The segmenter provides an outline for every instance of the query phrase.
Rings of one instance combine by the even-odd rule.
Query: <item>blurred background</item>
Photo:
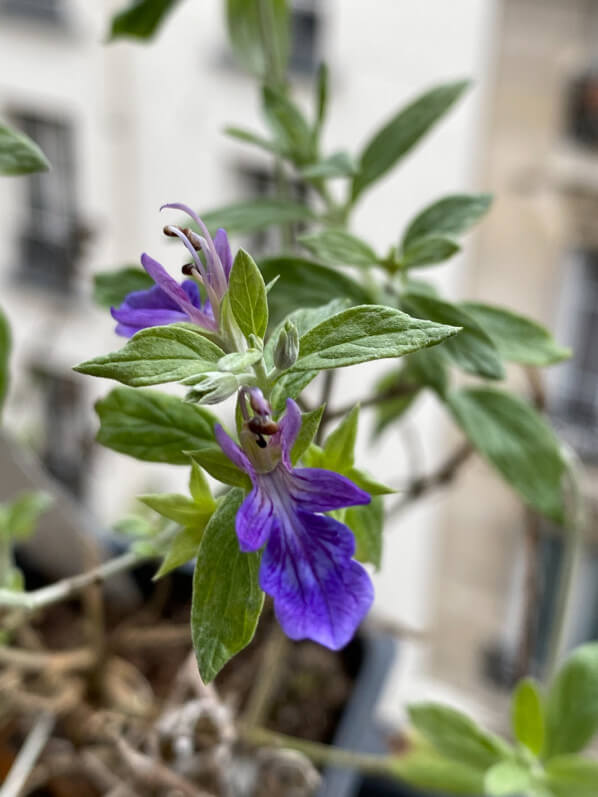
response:
[[[105,0],[0,0],[0,116],[33,137],[49,158],[53,171],[0,182],[0,300],[14,330],[12,381],[0,454],[0,500],[31,481],[44,484],[47,476],[60,483],[63,495],[28,548],[56,577],[80,567],[76,529],[101,534],[133,507],[135,494],[184,487],[183,469],[137,462],[95,445],[94,404],[112,385],[73,373],[73,364],[119,347],[110,316],[92,302],[92,274],[136,261],[145,250],[177,272],[181,254],[163,240],[160,204],[181,200],[202,211],[274,190],[269,159],[222,135],[226,124],[262,128],[256,84],[237,68],[228,47],[221,0],[183,1],[152,44],[106,43],[109,16],[124,4]],[[395,243],[404,224],[422,206],[447,193],[477,190],[495,193],[494,206],[460,256],[432,274],[451,297],[477,298],[522,312],[546,324],[576,354],[535,388],[558,430],[584,460],[590,511],[595,511],[598,442],[598,118],[598,0],[440,0],[356,2],[296,0],[292,3],[293,44],[290,73],[298,102],[309,106],[315,69],[322,60],[330,66],[332,98],[324,144],[356,152],[370,133],[402,104],[434,83],[471,76],[474,86],[401,167],[371,192],[356,212],[354,230],[382,251]],[[376,577],[376,616],[395,629],[414,629],[402,639],[377,701],[379,720],[396,726],[403,720],[405,700],[445,699],[499,730],[507,721],[508,689],[516,672],[523,611],[525,527],[533,523],[540,565],[538,624],[530,653],[538,670],[544,661],[563,549],[560,530],[529,516],[511,492],[478,458],[467,461],[455,483],[392,518],[387,526],[384,568]],[[432,398],[423,397],[399,430],[387,433],[375,446],[368,442],[371,423],[365,411],[360,430],[360,462],[393,487],[431,471],[458,445],[457,433]],[[567,646],[598,637],[598,524],[592,518],[579,562],[567,625]],[[342,402],[365,395],[381,369],[360,366],[342,374],[333,397]],[[276,245],[268,232],[232,240],[258,255]],[[512,371],[512,385],[529,394],[529,386],[520,371]],[[25,455],[15,440],[38,457],[44,468]]]

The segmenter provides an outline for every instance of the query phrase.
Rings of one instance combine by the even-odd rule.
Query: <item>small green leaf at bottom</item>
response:
[[[244,497],[242,489],[234,488],[224,496],[204,531],[197,558],[194,576],[191,616],[191,632],[200,674],[205,684],[211,682],[229,660],[247,645],[253,638],[263,605],[264,595],[258,584],[258,574],[261,556],[259,552],[246,554],[240,551],[235,529],[235,518]]]

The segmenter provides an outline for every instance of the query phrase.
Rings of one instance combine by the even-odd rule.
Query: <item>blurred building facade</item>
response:
[[[495,52],[479,181],[496,196],[493,210],[480,228],[464,291],[473,298],[508,307],[544,322],[574,353],[570,361],[545,371],[542,384],[520,368],[510,372],[511,384],[546,408],[563,441],[577,454],[583,466],[583,488],[587,502],[587,525],[575,561],[573,592],[565,624],[566,648],[598,637],[598,357],[598,227],[598,3],[585,0],[503,0],[498,5],[495,32]],[[445,519],[433,639],[426,665],[427,677],[449,681],[456,692],[477,695],[479,705],[493,706],[503,718],[507,690],[528,656],[536,673],[542,674],[547,664],[560,577],[565,566],[565,531],[529,514],[483,462],[477,460],[468,465],[450,493]],[[534,624],[525,631],[526,600],[539,601]],[[535,560],[535,578],[529,569],[530,556]]]

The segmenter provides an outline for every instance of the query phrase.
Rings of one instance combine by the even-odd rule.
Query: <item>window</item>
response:
[[[1,0],[0,5],[0,9],[9,13],[23,17],[41,20],[54,23],[59,23],[63,21],[63,0]]]
[[[75,212],[73,147],[72,130],[67,123],[26,114],[16,117],[15,125],[38,143],[48,158],[52,166],[51,171],[29,175],[26,179],[26,207],[23,216],[20,244],[21,251],[19,277],[60,291],[70,288],[80,244]]]
[[[93,436],[90,429],[85,397],[79,382],[68,374],[58,373],[41,364],[32,369],[33,378],[40,389],[40,403],[39,407],[42,431],[39,454],[49,473],[66,487],[75,497],[82,497],[85,487],[85,475],[89,470],[89,462]]]
[[[315,9],[315,2],[309,3],[304,2],[294,2],[290,15],[291,37],[291,50],[289,60],[289,69],[295,72],[308,75],[315,71],[318,64],[319,46],[320,18]]]
[[[265,168],[242,166],[239,171],[244,187],[244,192],[250,198],[261,198],[274,197],[276,193],[276,180],[272,172]],[[273,226],[257,231],[250,235],[246,242],[247,249],[254,255],[270,254],[283,248],[278,227]],[[290,198],[296,201],[305,202],[308,192],[308,187],[303,181],[295,180],[289,184]],[[296,223],[292,225],[295,235],[303,229],[303,224]]]
[[[568,89],[566,99],[566,132],[571,139],[582,146],[593,149],[598,148],[598,71],[590,70],[571,81]]]
[[[593,461],[598,460],[598,347],[596,343],[598,339],[598,251],[583,250],[575,253],[570,263],[566,263],[566,278],[563,290],[560,311],[564,321],[566,341],[573,351],[572,357],[558,367],[550,377],[549,388],[549,409],[562,436],[572,445],[582,458]]]

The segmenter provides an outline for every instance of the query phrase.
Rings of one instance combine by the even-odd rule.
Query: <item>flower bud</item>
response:
[[[299,336],[297,328],[292,321],[287,320],[284,325],[279,334],[274,353],[274,364],[280,370],[285,370],[291,367],[295,362],[299,353]]]
[[[186,400],[190,402],[196,402],[202,404],[215,404],[223,401],[237,391],[239,384],[235,374],[224,372],[207,372],[199,377],[193,388],[186,396]]]

